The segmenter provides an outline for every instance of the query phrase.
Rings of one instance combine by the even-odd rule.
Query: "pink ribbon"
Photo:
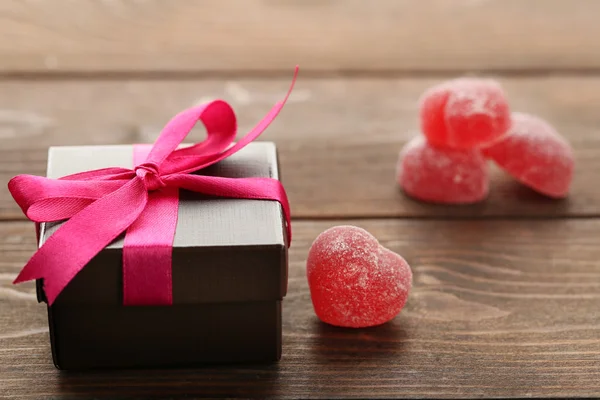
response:
[[[291,86],[283,101],[277,103],[256,127],[235,144],[237,125],[234,110],[225,102],[219,100],[185,110],[174,117],[165,127],[152,147],[134,145],[134,169],[118,168],[106,168],[79,173],[56,179],[27,175],[16,176],[8,184],[10,192],[27,217],[36,223],[67,220],[30,259],[15,280],[14,284],[30,280],[43,279],[43,287],[49,306],[82,268],[103,249],[120,235],[126,231],[123,253],[123,300],[125,305],[172,305],[172,279],[171,275],[172,247],[177,220],[178,190],[183,189],[214,196],[229,198],[275,200],[281,204],[285,215],[288,245],[291,240],[290,208],[285,191],[279,180],[270,178],[227,178],[189,174],[214,164],[237,152],[257,138],[278,115],[292,91],[298,72],[297,66]],[[205,140],[190,147],[178,148],[199,119],[206,126],[207,136]]]

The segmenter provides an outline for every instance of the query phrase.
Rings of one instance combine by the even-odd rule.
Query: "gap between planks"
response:
[[[183,71],[175,70],[153,71],[130,71],[126,70],[110,71],[80,71],[76,70],[66,71],[0,71],[0,82],[7,81],[58,81],[85,80],[89,81],[120,80],[126,81],[137,80],[157,81],[166,80],[239,80],[248,79],[269,81],[277,79],[286,79],[292,75],[294,65],[290,65],[290,69],[274,70],[235,70]],[[329,79],[373,79],[377,80],[398,79],[446,79],[464,75],[474,75],[497,76],[505,78],[542,78],[546,77],[563,78],[589,77],[594,78],[600,77],[600,68],[593,67],[567,68],[507,69],[462,69],[430,70],[426,69],[410,70],[393,69],[389,70],[339,70],[333,71],[304,69],[301,64],[297,64],[300,68],[299,77],[304,78],[328,80]]]

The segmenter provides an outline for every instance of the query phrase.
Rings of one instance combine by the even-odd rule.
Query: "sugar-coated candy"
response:
[[[457,78],[432,87],[421,96],[419,108],[421,128],[428,141],[437,146],[465,149],[469,149],[483,146],[497,140],[505,134],[510,126],[510,111],[507,98],[501,86],[495,80],[476,78]]]
[[[431,145],[422,136],[417,136],[406,144],[400,153],[397,168],[397,179],[398,183],[406,194],[416,199],[427,202],[451,204],[466,204],[478,202],[486,198],[489,191],[489,177],[487,161],[478,149],[466,150],[439,148]]]
[[[574,168],[574,158],[573,151],[570,145],[549,123],[538,117],[528,114],[515,112],[512,116],[513,124],[507,136],[498,142],[482,150],[485,156],[491,159],[517,180],[535,190],[550,197],[561,198],[567,196],[571,184]]]
[[[406,261],[399,255],[383,247],[376,238],[364,229],[354,226],[335,226],[321,233],[313,243],[309,251],[307,262],[307,275],[313,306],[318,317],[324,322],[335,326],[357,328],[380,325],[393,319],[405,305],[412,285],[412,272]]]

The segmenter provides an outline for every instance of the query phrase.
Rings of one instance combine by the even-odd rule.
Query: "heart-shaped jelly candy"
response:
[[[504,92],[499,83],[492,79],[470,78],[460,78],[444,82],[430,88],[421,95],[419,109],[420,113],[421,129],[430,143],[437,146],[461,149],[471,149],[483,146],[497,140],[505,134],[510,126],[510,111],[508,101]]]
[[[307,263],[307,274],[313,306],[317,315],[322,321],[335,326],[356,328],[380,325],[394,318],[401,310],[405,304],[412,284],[412,272],[406,261],[399,255],[381,246],[375,237],[363,229],[353,226],[336,226],[321,233],[313,243],[309,251]]]
[[[513,177],[525,185],[544,195],[555,198],[562,198],[568,195],[574,171],[574,154],[570,145],[549,123],[538,117],[528,114],[515,112],[512,116],[512,126],[507,135],[501,140],[486,148],[482,149],[484,155],[492,160]]]
[[[418,136],[406,144],[400,153],[397,168],[397,181],[407,195],[419,200],[433,203],[456,204],[466,204],[478,202],[486,198],[489,191],[489,178],[487,161],[478,149],[463,150],[433,147],[423,138]]]

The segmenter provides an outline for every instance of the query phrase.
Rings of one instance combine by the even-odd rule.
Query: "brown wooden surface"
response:
[[[600,78],[581,78],[534,77],[501,79],[515,110],[531,112],[548,119],[571,141],[576,150],[577,168],[571,197],[564,201],[548,200],[518,185],[503,173],[493,169],[492,191],[487,202],[471,207],[445,207],[425,205],[406,199],[395,184],[395,165],[400,148],[418,129],[416,114],[417,100],[421,92],[440,79],[321,79],[301,78],[289,104],[261,139],[276,141],[280,152],[284,182],[289,193],[295,218],[321,217],[460,216],[476,217],[489,216],[600,216],[600,188],[595,184],[600,166]],[[212,98],[224,98],[237,109],[241,133],[247,132],[286,91],[289,80],[245,80],[203,80],[151,81],[32,81],[0,82],[0,167],[0,178],[4,182],[17,173],[45,174],[47,147],[51,145],[116,144],[154,141],[161,128],[175,113],[200,101]],[[23,218],[5,186],[0,188],[0,216],[6,218]],[[190,140],[201,140],[204,131],[197,128]]]
[[[6,396],[22,398],[79,394],[109,398],[131,395],[142,396],[274,396],[282,398],[333,397],[486,397],[591,396],[600,394],[600,271],[598,238],[600,234],[600,220],[523,221],[460,221],[344,220],[294,223],[295,240],[291,250],[289,290],[284,309],[284,357],[278,365],[259,365],[167,371],[129,371],[76,374],[58,373],[51,364],[46,327],[45,306],[36,304],[32,284],[11,288],[9,282],[35,247],[30,223],[18,222],[0,224],[0,251],[3,255],[0,298],[0,386]],[[387,247],[404,255],[413,268],[415,284],[408,306],[392,323],[373,329],[349,330],[333,328],[318,322],[312,310],[304,269],[308,247],[319,232],[337,223],[355,224],[372,232]]]
[[[372,1],[352,0],[297,1],[289,0],[182,0],[174,1],[152,0],[53,0],[5,0],[0,5],[0,72],[18,74],[36,72],[156,72],[167,71],[200,72],[245,72],[286,71],[298,62],[308,71],[424,71],[489,69],[514,71],[563,69],[584,70],[600,68],[600,28],[596,20],[600,12],[600,3],[595,0],[376,0]]]
[[[600,397],[600,74],[600,2],[593,0],[321,0],[317,1],[267,0],[176,1],[151,0],[8,0],[0,2],[0,398],[33,399],[90,398],[274,397],[279,398],[513,398]],[[151,143],[165,122],[181,109],[210,99],[223,98],[234,106],[244,133],[285,93],[295,64],[301,67],[300,79],[288,105],[262,138],[278,144],[284,183],[292,203],[294,239],[290,254],[289,293],[284,302],[284,349],[282,362],[273,365],[229,366],[176,370],[59,373],[51,363],[45,307],[36,301],[32,284],[10,284],[35,249],[33,229],[9,196],[5,182],[19,173],[45,174],[48,145]],[[394,169],[399,148],[418,130],[416,102],[423,89],[453,76],[478,72],[501,80],[514,110],[537,114],[551,122],[574,146],[577,165],[569,199],[554,201],[540,197],[494,168],[490,198],[481,204],[461,207],[425,205],[405,198],[394,182]],[[414,287],[404,311],[390,323],[373,329],[345,330],[322,325],[314,315],[305,277],[305,261],[309,245],[319,233],[330,226],[347,223],[362,226],[407,259],[414,271]],[[204,132],[197,128],[189,140],[200,140]]]

